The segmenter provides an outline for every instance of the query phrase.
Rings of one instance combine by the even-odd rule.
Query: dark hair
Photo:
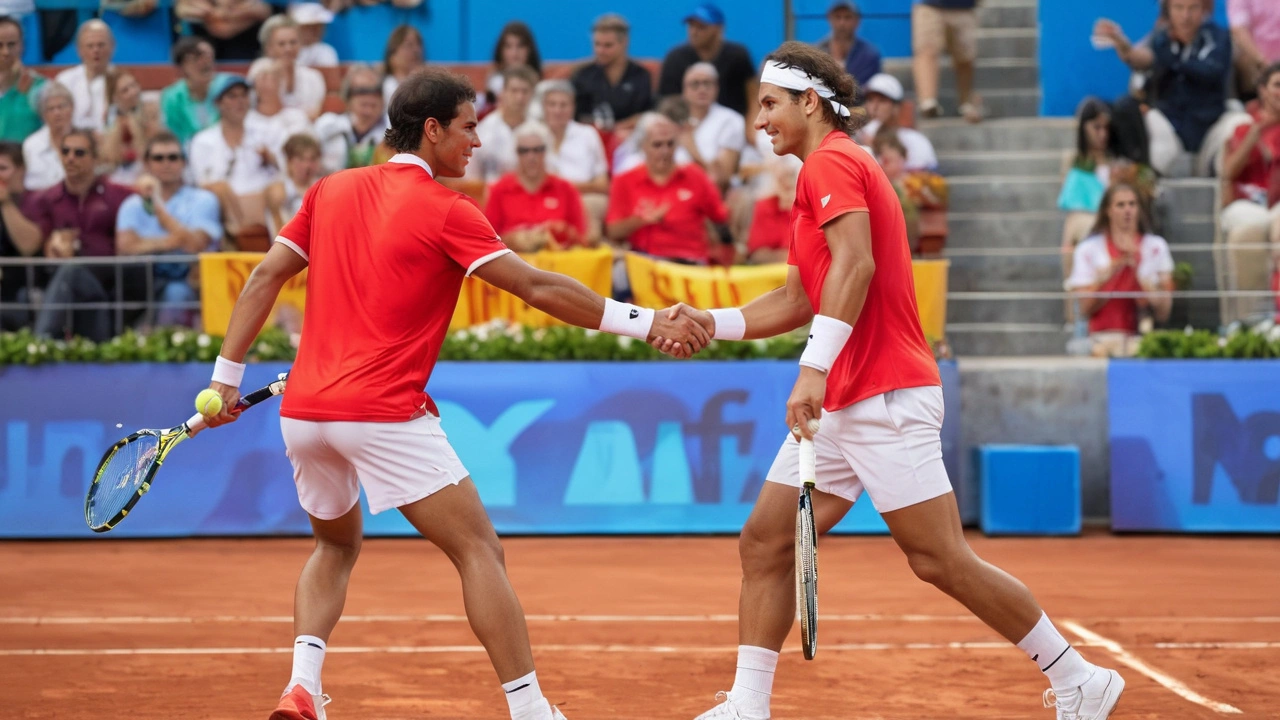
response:
[[[393,29],[388,37],[384,53],[382,73],[388,76],[392,75],[390,60],[397,50],[406,42],[410,35],[416,35],[423,48],[423,58],[425,62],[426,50],[425,40],[420,31],[411,25],[403,24]]]
[[[89,145],[90,157],[98,158],[98,146],[95,131],[85,128],[73,128],[64,136],[63,140],[72,137],[81,137],[86,139]]]
[[[824,119],[835,128],[851,134],[866,123],[868,117],[865,108],[855,107],[860,91],[856,80],[827,52],[822,51],[810,44],[797,41],[787,41],[766,57],[765,62],[774,61],[786,67],[799,69],[831,89],[834,94],[833,100],[849,109],[850,116],[846,118],[838,114],[830,102],[823,100],[821,104]],[[798,102],[804,92],[787,89],[794,102]]]
[[[318,141],[312,135],[305,133],[297,133],[292,135],[287,139],[282,148],[285,157],[289,159],[300,156],[304,152],[310,151],[319,155],[322,153],[322,149]]]
[[[172,47],[171,54],[174,64],[180,66],[190,57],[199,54],[201,45],[208,45],[212,50],[212,46],[206,39],[196,36],[184,36],[177,41]]]
[[[181,141],[173,132],[166,130],[160,130],[150,137],[145,145],[143,156],[145,158],[149,158],[155,146],[170,144],[174,144],[179,148],[179,152],[185,161],[185,153],[183,150]]]
[[[1128,191],[1134,193],[1138,208],[1138,233],[1145,235],[1151,231],[1151,225],[1143,193],[1135,186],[1127,182],[1113,182],[1105,191],[1101,199],[1095,222],[1090,234],[1105,234],[1109,232],[1110,224],[1109,207],[1116,193],[1122,191]]]
[[[876,134],[872,141],[872,148],[877,158],[886,149],[895,149],[905,160],[908,156],[907,150],[895,129],[881,128]]]
[[[1111,145],[1115,156],[1127,159],[1139,165],[1150,165],[1149,139],[1140,102],[1130,94],[1117,99],[1112,108],[1111,135]]]
[[[493,61],[495,67],[502,68],[502,51],[505,39],[509,35],[516,36],[528,49],[528,56],[525,64],[529,66],[541,76],[542,70],[541,57],[532,31],[526,23],[519,21],[511,21],[502,28],[494,48]]]
[[[0,25],[4,25],[7,24],[12,26],[17,29],[20,39],[24,39],[23,27],[18,19],[9,15],[0,15]]]
[[[1273,76],[1280,72],[1280,61],[1269,65],[1262,70],[1259,76],[1258,87],[1260,89],[1266,86],[1272,77]]]
[[[7,157],[18,168],[25,168],[25,161],[21,144],[16,142],[8,141],[0,141],[0,156]],[[3,24],[5,16],[0,16],[0,24]]]
[[[442,127],[447,128],[452,120],[458,116],[458,106],[464,102],[475,102],[476,93],[467,77],[436,68],[423,68],[413,73],[401,83],[391,98],[388,109],[390,125],[384,136],[386,144],[396,152],[416,152],[422,144],[424,124],[429,119],[435,118]]]
[[[1077,152],[1073,162],[1074,167],[1090,172],[1094,170],[1094,164],[1090,157],[1089,141],[1085,125],[1103,115],[1112,117],[1112,109],[1109,103],[1095,97],[1087,97],[1081,104],[1078,114],[1077,131]],[[1111,131],[1111,123],[1108,122],[1108,152],[1114,155],[1114,150],[1116,139]]]

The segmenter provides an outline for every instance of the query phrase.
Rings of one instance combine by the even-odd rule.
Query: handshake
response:
[[[668,308],[656,311],[647,342],[656,349],[674,358],[687,359],[707,346],[715,334],[715,319],[709,311],[695,309],[681,302]]]

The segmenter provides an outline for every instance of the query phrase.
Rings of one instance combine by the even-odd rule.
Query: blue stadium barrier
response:
[[[473,476],[498,530],[505,534],[736,533],[742,526],[784,434],[784,405],[797,373],[794,361],[662,363],[441,363],[431,383],[450,441]],[[173,424],[191,415],[193,394],[208,383],[208,364],[74,365],[0,368],[0,538],[86,537],[82,500],[94,467],[108,445],[136,428]],[[274,401],[244,414],[236,424],[205,433],[181,445],[164,465],[152,490],[110,537],[306,534],[309,526],[296,498]],[[954,478],[959,470],[959,376],[954,362],[941,363],[945,387],[944,457]],[[864,499],[836,530],[840,532],[885,532],[884,524]],[[408,535],[414,532],[397,512],[365,517],[368,535]],[[260,386],[288,367],[278,364],[250,365],[244,387]]]
[[[1079,535],[1082,522],[1079,448],[1072,446],[1051,446],[990,444],[974,448],[976,475],[981,497],[981,528],[987,535]]]
[[[1124,531],[1221,532],[1280,533],[1280,381],[1280,361],[1255,360],[1111,361],[1108,374],[1111,457],[1112,528]]]

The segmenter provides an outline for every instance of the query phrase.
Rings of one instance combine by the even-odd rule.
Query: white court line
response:
[[[1118,643],[1100,635],[1071,620],[1062,620],[1061,624],[1083,640],[1105,648],[1122,663],[1153,680],[1186,700],[1210,709],[1221,714],[1243,714],[1241,710],[1231,705],[1209,699],[1197,693],[1179,681],[1152,668],[1126,650]]]
[[[185,655],[288,654],[294,652],[291,647],[194,648],[114,648],[68,649],[62,648],[40,649],[0,649],[0,656],[82,656],[105,655]],[[533,646],[534,652],[605,653],[640,654],[680,654],[737,653],[737,645],[712,646],[691,646],[603,644],[551,644]],[[1007,649],[1011,646],[1006,642],[953,642],[949,643],[857,643],[820,646],[820,650],[827,652],[852,652],[896,650]],[[429,654],[484,653],[485,649],[478,645],[457,645],[453,646],[330,646],[325,653],[352,654]],[[800,648],[785,648],[783,653],[800,652]]]
[[[209,623],[293,623],[292,616],[36,616],[16,617],[0,617],[0,624],[33,625],[107,625],[186,624]],[[541,615],[526,615],[527,622],[572,623],[736,623],[739,618],[735,614],[681,615]],[[821,615],[819,620],[830,622],[895,622],[918,623],[945,622],[977,622],[975,617],[967,615],[951,616],[854,614],[850,615]],[[466,615],[444,614],[422,615],[351,615],[340,618],[343,623],[407,623],[411,622],[444,623],[466,623]]]
[[[1156,643],[1150,646],[1159,649],[1216,649],[1237,650],[1260,649],[1280,649],[1280,642],[1237,641],[1239,642],[1202,642],[1170,643],[1166,642]]]
[[[231,623],[238,624],[261,623],[293,623],[293,616],[256,616],[217,615],[213,616],[0,616],[0,625],[114,625]],[[737,623],[736,614],[672,615],[602,615],[535,614],[525,616],[528,622],[551,623]],[[1092,618],[1091,623],[1148,623],[1273,624],[1280,623],[1280,616],[1228,617],[1188,616],[1153,616],[1142,617]],[[821,622],[975,623],[977,619],[971,615],[877,614],[820,615]],[[342,623],[466,623],[466,615],[450,614],[422,614],[418,615],[350,615],[342,617]]]

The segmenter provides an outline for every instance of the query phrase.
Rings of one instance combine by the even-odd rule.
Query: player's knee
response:
[[[915,575],[922,581],[933,585],[946,592],[958,583],[963,573],[962,563],[957,558],[950,555],[924,551],[908,552],[908,562]]]
[[[362,536],[356,536],[345,538],[336,538],[317,536],[317,550],[336,554],[350,563],[354,563],[362,547]]]
[[[780,528],[768,527],[763,523],[750,521],[744,526],[739,539],[739,553],[744,573],[749,574],[790,571],[794,560],[794,530],[790,528]]]
[[[445,548],[445,552],[457,566],[468,565],[494,565],[505,567],[505,552],[496,534],[491,531],[487,533],[477,533],[463,540],[450,548]]]

